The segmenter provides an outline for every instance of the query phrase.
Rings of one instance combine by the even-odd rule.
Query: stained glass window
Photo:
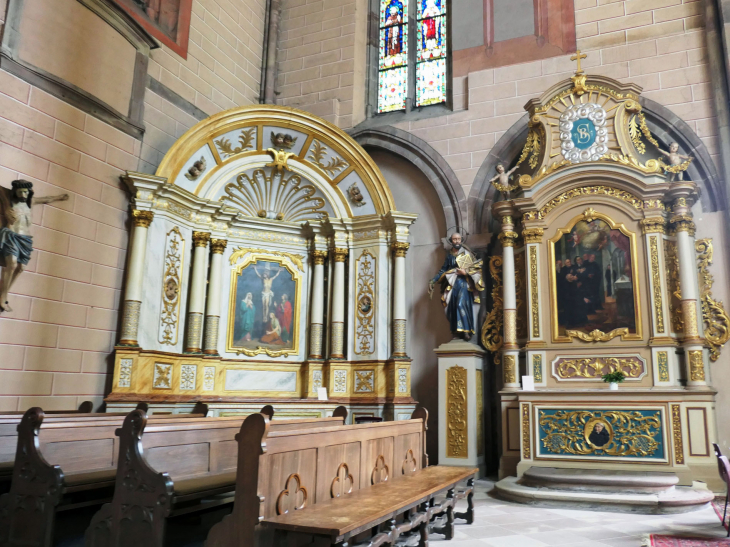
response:
[[[408,0],[381,0],[380,5],[379,82],[378,105],[378,112],[387,112],[405,109],[407,95],[408,69]]]
[[[447,47],[446,0],[417,0],[418,4],[417,15],[418,37],[416,76],[416,106],[424,106],[446,102],[446,65]]]

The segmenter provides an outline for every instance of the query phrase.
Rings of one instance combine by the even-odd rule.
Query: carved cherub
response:
[[[505,195],[509,200],[509,195],[510,191],[516,189],[518,185],[511,185],[510,182],[513,173],[518,167],[517,165],[509,171],[505,171],[504,165],[500,163],[496,167],[497,175],[490,179],[490,183],[494,185],[496,189],[505,194]]]
[[[694,159],[691,155],[683,155],[678,153],[679,147],[677,142],[670,143],[668,152],[660,148],[658,149],[660,153],[668,158],[669,165],[665,166],[665,170],[668,175],[668,179],[671,183],[676,180],[684,180],[684,171],[689,167],[689,163]]]
[[[272,145],[278,148],[289,149],[296,143],[297,139],[296,137],[293,137],[289,134],[277,133],[271,132],[271,139]]]
[[[365,205],[364,198],[358,186],[354,183],[348,188],[348,192],[350,199],[354,206],[360,207]]]
[[[185,175],[188,180],[194,181],[205,171],[207,167],[205,157],[201,156],[201,158],[195,162],[189,169]]]

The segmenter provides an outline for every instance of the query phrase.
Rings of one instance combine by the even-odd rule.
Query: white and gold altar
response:
[[[683,486],[698,480],[720,490],[712,444],[716,438],[714,399],[708,364],[727,340],[728,316],[712,297],[708,263],[712,256],[712,241],[696,240],[692,209],[698,209],[698,186],[684,175],[694,158],[682,155],[670,142],[660,142],[646,124],[639,86],[579,71],[573,77],[560,82],[527,104],[529,132],[522,152],[510,167],[518,167],[504,199],[493,204],[492,215],[500,225],[498,250],[487,263],[492,285],[491,307],[481,332],[483,342],[503,371],[500,477],[521,476],[531,468],[675,472]],[[601,380],[604,374],[621,370],[626,380],[615,390]],[[516,486],[512,480],[500,483],[506,496]],[[535,390],[520,385],[522,375],[531,377]]]
[[[405,263],[410,227],[417,215],[396,211],[389,187],[373,161],[349,135],[315,116],[291,108],[268,106],[240,108],[220,113],[194,126],[168,151],[155,176],[129,172],[125,179],[133,197],[134,230],[124,294],[122,335],[115,352],[113,390],[107,399],[109,410],[124,410],[144,401],[158,411],[181,411],[200,401],[208,404],[213,415],[258,411],[264,404],[275,403],[278,416],[314,417],[331,414],[336,405],[347,405],[352,416],[379,416],[391,419],[409,418],[414,406],[410,389],[410,361],[406,354]]]

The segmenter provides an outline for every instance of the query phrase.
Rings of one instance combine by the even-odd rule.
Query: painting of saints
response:
[[[295,323],[298,312],[296,298],[298,282],[287,268],[274,261],[259,260],[242,268],[234,278],[236,286],[232,287],[230,320],[234,323],[230,328],[229,346],[231,352],[241,349],[250,350],[293,350],[299,345],[295,337],[297,331]]]
[[[399,0],[391,0],[387,10],[388,15],[385,21],[385,42],[388,57],[401,54],[403,50],[403,28],[402,5]]]
[[[441,15],[441,11],[437,4],[440,4],[440,0],[422,0],[424,7],[421,16],[426,19],[421,22],[422,26],[422,34],[424,42],[422,46],[424,50],[434,50],[440,46],[441,36],[441,18],[432,18]]]
[[[590,432],[589,439],[590,443],[597,447],[602,447],[606,445],[610,440],[610,435],[604,424],[601,422],[596,422],[591,433]]]
[[[554,286],[558,319],[558,334],[563,337],[568,329],[589,333],[596,329],[607,333],[615,329],[626,328],[630,334],[636,333],[637,324],[634,287],[634,278],[630,238],[619,230],[611,228],[604,220],[594,219],[589,222],[581,220],[567,233],[554,243],[554,262],[553,266]]]

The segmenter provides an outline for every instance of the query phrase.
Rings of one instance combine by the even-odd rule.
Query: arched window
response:
[[[379,0],[379,22],[378,89],[377,112],[382,113],[406,110],[409,98],[417,108],[447,102],[447,0],[411,0],[412,4],[407,0]],[[409,21],[415,21],[415,29],[411,28]],[[411,68],[415,68],[414,73],[409,72]]]

